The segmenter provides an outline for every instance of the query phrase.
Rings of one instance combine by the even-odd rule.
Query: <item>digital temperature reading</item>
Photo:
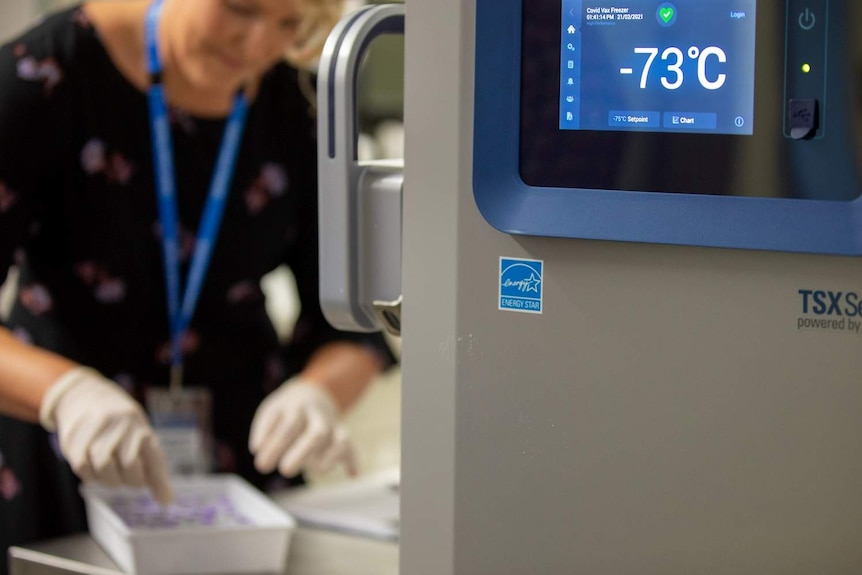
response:
[[[669,2],[634,0],[563,0],[560,97],[560,128],[572,130],[624,130],[696,132],[748,135],[753,134],[755,17],[756,0],[676,0]]]
[[[708,90],[716,90],[724,86],[727,76],[720,72],[715,80],[708,79],[706,73],[706,59],[710,56],[716,57],[720,63],[725,63],[727,59],[725,52],[720,47],[710,46],[702,51],[694,45],[688,49],[688,57],[698,62],[697,69],[697,77],[702,87]],[[683,86],[684,76],[682,68],[684,57],[682,51],[676,47],[669,47],[661,53],[661,62],[669,62],[666,67],[667,75],[661,75],[661,83],[667,90],[675,90]],[[634,54],[648,54],[640,76],[640,89],[646,89],[651,67],[659,52],[659,48],[634,48]],[[620,74],[632,74],[632,68],[620,68]]]

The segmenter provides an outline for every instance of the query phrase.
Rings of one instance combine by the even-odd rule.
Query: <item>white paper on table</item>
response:
[[[292,490],[275,498],[279,504],[301,524],[331,530],[396,541],[399,536],[399,494],[400,470],[392,469],[367,477],[343,482],[333,485],[316,486]]]

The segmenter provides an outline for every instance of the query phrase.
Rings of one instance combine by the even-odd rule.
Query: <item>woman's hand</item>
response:
[[[155,499],[163,504],[171,503],[173,497],[168,476],[168,469],[162,450],[141,406],[119,386],[90,368],[76,367],[63,374],[46,392],[39,410],[39,421],[46,430],[58,432],[60,449],[76,474],[85,482],[93,481],[111,485],[148,486]]]
[[[338,463],[343,464],[350,475],[357,475],[357,465],[355,452],[347,431],[339,421],[338,410],[331,394],[319,385],[297,379],[291,379],[284,383],[264,400],[257,410],[251,426],[249,445],[250,450],[255,456],[255,466],[261,473],[268,473],[277,468],[282,475],[291,476],[298,474],[305,466],[323,474]]]

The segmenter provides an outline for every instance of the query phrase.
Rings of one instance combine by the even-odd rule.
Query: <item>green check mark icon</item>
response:
[[[669,6],[668,7],[664,7],[660,9],[659,14],[660,18],[666,23],[667,23],[673,18],[674,14],[674,8]]]

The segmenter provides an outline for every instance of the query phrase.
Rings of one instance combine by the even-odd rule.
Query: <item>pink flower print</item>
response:
[[[182,335],[180,347],[184,356],[191,355],[199,349],[200,345],[200,338],[197,332],[189,329]],[[171,348],[169,340],[160,345],[156,351],[156,360],[165,365],[170,364],[171,360]]]
[[[273,196],[280,196],[287,190],[287,175],[284,168],[280,165],[273,163],[268,163],[263,166],[261,170],[260,179],[267,191]]]
[[[0,182],[0,213],[8,213],[17,200],[17,194],[10,188],[9,188],[5,182]]]
[[[101,140],[93,138],[87,142],[81,152],[80,160],[82,168],[87,174],[92,175],[102,172],[106,169],[107,163],[104,143]]]
[[[33,315],[38,316],[50,311],[53,305],[53,301],[51,296],[47,289],[41,284],[35,283],[21,288],[19,298],[23,306]]]
[[[19,59],[16,66],[18,76],[22,79],[33,81],[34,80],[38,80],[38,62],[33,56],[22,55]]]
[[[10,467],[6,463],[2,452],[0,452],[0,494],[4,499],[8,501],[15,497],[20,491],[20,483]]]
[[[285,170],[281,165],[273,163],[267,163],[262,167],[259,175],[252,183],[245,193],[245,198],[247,207],[250,213],[255,214],[259,212],[266,207],[272,198],[283,195],[287,188],[288,184],[288,178]]]
[[[134,164],[117,152],[110,153],[107,175],[109,181],[125,185],[129,183],[134,173]]]
[[[265,189],[260,184],[257,180],[245,193],[245,199],[248,210],[250,213],[255,214],[259,213],[269,202],[269,196]]]
[[[81,152],[80,159],[82,169],[89,175],[103,174],[109,183],[128,184],[135,172],[135,165],[117,151],[108,152],[105,143],[97,138],[93,138],[86,143]]]
[[[126,286],[124,281],[112,275],[108,269],[104,266],[92,261],[87,261],[79,263],[75,267],[75,273],[84,284],[93,289],[93,294],[96,300],[102,303],[116,303],[121,301],[125,298],[126,290]]]
[[[21,492],[21,484],[10,467],[0,467],[0,494],[6,501],[10,501]]]
[[[12,334],[15,339],[23,343],[28,344],[32,344],[33,340],[32,336],[29,331],[24,328],[20,326],[16,326],[12,331]]]
[[[32,56],[26,55],[26,48],[19,44],[15,50],[16,54],[20,54],[16,67],[18,77],[27,81],[38,82],[42,82],[46,94],[50,94],[53,90],[63,79],[63,74],[57,62],[54,58],[49,57],[42,60],[38,60]]]
[[[78,9],[73,12],[71,17],[71,21],[79,27],[82,28],[91,28],[91,23],[86,13],[82,9]]]
[[[98,265],[92,261],[85,262],[82,262],[75,266],[76,275],[87,285],[92,285],[96,280],[99,270]]]
[[[244,281],[233,285],[229,289],[227,295],[228,302],[234,304],[245,301],[256,300],[261,296],[260,288],[255,283],[248,281]]]
[[[126,289],[125,282],[116,278],[104,278],[95,289],[95,298],[102,303],[117,303],[123,301],[125,297]]]

